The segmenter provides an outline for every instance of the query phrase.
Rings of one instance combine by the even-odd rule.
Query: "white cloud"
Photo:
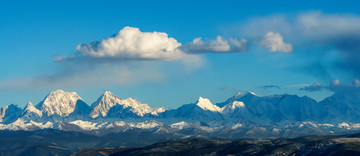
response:
[[[302,33],[307,36],[315,39],[319,39],[334,42],[334,38],[336,42],[343,37],[348,38],[349,36],[356,37],[356,38],[360,36],[359,27],[360,29],[360,17],[352,15],[344,14],[324,14],[320,12],[307,12],[309,13],[300,14],[297,20],[297,24],[301,26]]]
[[[284,42],[283,38],[280,34],[275,32],[276,33],[269,31],[271,32],[266,33],[262,40],[258,44],[268,49],[269,51],[274,52],[291,52],[293,49],[291,44],[287,43]]]
[[[238,52],[247,51],[248,47],[248,43],[247,40],[243,39],[238,40],[236,39],[231,38],[228,40],[223,39],[221,36],[217,36],[216,40],[203,41],[201,37],[197,38],[194,39],[192,43],[187,44],[181,47],[182,50],[189,53],[219,53],[234,52]]]
[[[130,27],[126,27],[121,30],[113,37],[108,38],[101,41],[93,42],[94,43],[79,44],[76,49],[81,56],[96,58],[102,58],[125,59],[145,59],[168,60],[175,60],[183,58],[184,53],[177,48],[182,45],[176,39],[168,37],[167,33],[159,32],[141,32],[138,28]]]
[[[232,45],[233,49],[229,50],[232,51],[239,51],[237,52],[243,51],[247,51],[248,49],[248,42],[247,40],[242,38],[242,39],[239,40],[232,38],[229,39],[230,45]]]
[[[59,63],[59,69],[44,75],[40,75],[16,79],[16,78],[0,80],[0,90],[23,89],[44,89],[71,88],[104,87],[116,85],[124,86],[145,83],[161,83],[165,81],[169,78],[188,75],[202,67],[207,62],[199,55],[184,53],[182,45],[175,39],[168,36],[168,34],[161,32],[141,32],[138,28],[130,27],[125,27],[116,34],[114,36],[90,43],[80,44],[76,47],[77,53],[64,57],[55,55],[55,62]],[[248,46],[247,40],[243,39],[238,40],[230,38],[229,40],[224,39],[219,35],[216,40],[204,41],[200,38],[195,39],[188,47],[191,53],[195,51],[202,53],[207,52],[235,52],[246,51]],[[152,61],[140,61],[142,60],[154,60]]]
[[[301,48],[307,48],[303,52],[321,59],[318,61],[323,61],[323,56],[328,55],[328,56],[337,55],[334,61],[335,66],[326,68],[338,68],[350,73],[355,74],[356,77],[360,77],[360,64],[358,63],[360,60],[360,16],[357,14],[345,14],[341,13],[337,14],[326,14],[319,11],[313,11],[309,12],[305,12],[297,14],[279,15],[280,14],[259,18],[254,18],[245,23],[241,32],[250,38],[256,40],[262,37],[264,33],[271,31],[278,32],[287,39]]]
[[[113,36],[93,43],[79,44],[76,49],[77,53],[69,56],[63,57],[55,55],[55,62],[59,63],[59,69],[47,73],[49,74],[16,79],[16,78],[0,80],[0,90],[23,89],[45,89],[70,88],[105,87],[117,85],[121,86],[141,84],[142,83],[161,83],[167,81],[167,79],[176,75],[177,77],[190,74],[203,66],[204,61],[202,57],[198,55],[187,54],[178,49],[181,45],[176,39],[168,37],[167,33],[157,32],[141,32],[138,28],[126,27]],[[143,60],[153,60],[151,61],[141,61]]]

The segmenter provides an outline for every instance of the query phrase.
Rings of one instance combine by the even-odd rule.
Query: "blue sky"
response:
[[[163,106],[175,108],[183,104],[194,102],[199,96],[208,98],[214,103],[224,101],[238,91],[251,90],[260,95],[282,94],[286,93],[311,96],[319,101],[333,92],[327,90],[313,91],[302,89],[315,83],[330,84],[334,79],[346,84],[358,79],[360,68],[357,62],[360,58],[359,54],[360,24],[359,1],[337,1],[195,1],[52,1],[5,1],[0,7],[0,107],[14,103],[24,107],[28,100],[38,104],[51,90],[62,89],[68,91],[75,91],[89,104],[95,101],[105,90],[109,90],[121,98],[133,97],[152,106]],[[139,40],[134,42],[135,48],[128,44],[133,42],[118,41],[113,46],[105,48],[95,48],[105,45],[102,40],[107,41],[117,37],[124,40],[132,34],[129,32],[137,32]],[[115,35],[121,30],[123,35]],[[194,41],[200,37],[200,42]],[[146,52],[152,52],[151,56]]]

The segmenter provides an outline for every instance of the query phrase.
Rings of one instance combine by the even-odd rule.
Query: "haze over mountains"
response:
[[[15,105],[11,105],[0,108],[0,130],[15,130],[34,131],[42,129],[54,129],[64,131],[76,131],[89,134],[104,135],[111,133],[146,133],[147,136],[152,135],[180,138],[185,138],[194,136],[203,137],[213,137],[211,136],[236,138],[247,137],[292,137],[310,134],[338,134],[349,133],[360,130],[360,94],[356,92],[348,93],[336,93],[322,101],[318,102],[306,96],[302,97],[286,94],[261,97],[252,92],[240,92],[222,103],[214,104],[208,99],[200,97],[193,103],[184,105],[176,109],[168,109],[163,107],[155,108],[131,98],[121,99],[107,91],[102,95],[91,106],[85,103],[77,93],[58,90],[50,93],[40,103],[35,106],[30,102],[24,108],[20,108]]]

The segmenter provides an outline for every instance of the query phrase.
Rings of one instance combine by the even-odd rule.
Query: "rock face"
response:
[[[0,122],[7,124],[13,122],[19,117],[21,113],[21,109],[15,105],[11,104],[11,105],[0,108]]]

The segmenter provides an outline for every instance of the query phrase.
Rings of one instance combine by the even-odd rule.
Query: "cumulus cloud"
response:
[[[85,87],[89,84],[104,85],[114,84],[115,85],[128,85],[146,82],[148,83],[164,81],[171,76],[170,67],[177,70],[178,76],[188,74],[193,71],[199,69],[204,63],[203,58],[197,55],[186,54],[178,48],[182,45],[176,39],[169,37],[165,32],[141,32],[139,28],[129,27],[125,27],[116,34],[108,38],[90,43],[80,44],[76,47],[76,53],[66,57],[55,56],[55,62],[59,63],[62,69],[50,75],[42,75],[42,76],[18,80],[26,84],[21,86],[32,86],[32,84],[42,84],[40,86],[46,86],[51,87],[56,85],[63,86],[76,86]],[[0,88],[5,87],[10,84],[17,85],[9,80],[4,84],[0,84]]]
[[[217,53],[236,52],[240,52],[247,51],[248,49],[248,41],[244,39],[236,40],[238,39],[231,38],[228,40],[223,39],[221,36],[217,36],[216,40],[203,41],[201,37],[197,38],[194,39],[192,43],[189,43],[179,48],[185,52],[190,53]]]
[[[142,32],[137,28],[129,27],[125,27],[116,34],[111,37],[99,41],[95,41],[91,43],[79,44],[76,48],[76,53],[72,55],[64,57],[56,55],[54,57],[59,66],[51,72],[47,72],[43,75],[36,75],[31,77],[15,79],[15,78],[0,81],[0,90],[15,89],[47,89],[51,88],[55,89],[60,88],[85,88],[90,86],[95,87],[103,87],[117,85],[122,86],[139,84],[144,83],[160,83],[175,75],[173,71],[175,68],[177,77],[189,74],[203,66],[204,61],[202,57],[197,55],[186,54],[178,48],[182,45],[176,39],[169,37],[166,33],[160,32]]]
[[[270,31],[271,32],[267,32],[263,38],[258,44],[268,49],[269,51],[274,52],[283,52],[288,53],[286,52],[291,52],[293,49],[292,45],[288,43],[285,43],[282,36],[279,33]]]
[[[169,37],[166,33],[160,32],[141,32],[139,28],[129,27],[125,27],[112,37],[107,38],[100,41],[95,41],[91,43],[79,44],[76,48],[78,53],[73,57],[88,57],[94,59],[120,59],[118,60],[127,59],[144,59],[167,60],[177,60],[183,57],[184,53],[177,48],[182,45],[176,39]]]
[[[55,56],[58,63],[68,62],[80,62],[101,63],[105,63],[123,61],[149,60],[168,61],[174,61],[178,60],[188,62],[197,60],[197,64],[203,62],[200,57],[192,54],[213,53],[239,52],[248,51],[248,41],[244,39],[237,39],[231,38],[227,40],[219,36],[214,40],[204,40],[200,37],[193,40],[193,42],[185,45],[183,45],[174,38],[169,37],[165,32],[141,32],[139,28],[129,27],[125,27],[116,34],[111,37],[102,40],[89,43],[79,44],[76,48],[77,53],[67,57]]]

